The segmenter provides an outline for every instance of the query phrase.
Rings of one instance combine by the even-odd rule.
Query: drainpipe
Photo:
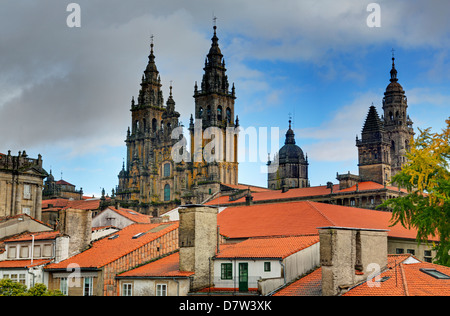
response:
[[[34,252],[34,245],[35,237],[36,236],[32,235],[32,239],[31,250],[31,265],[33,264]]]
[[[174,276],[173,281],[177,283],[177,297],[181,295],[179,295],[179,290],[180,286],[179,282]]]

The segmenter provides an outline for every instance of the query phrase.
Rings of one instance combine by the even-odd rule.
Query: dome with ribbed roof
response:
[[[291,121],[289,121],[289,128],[286,134],[286,136],[285,145],[280,149],[279,154],[279,163],[294,162],[301,162],[305,161],[305,159],[303,151],[300,147],[296,145],[294,132],[291,127]]]

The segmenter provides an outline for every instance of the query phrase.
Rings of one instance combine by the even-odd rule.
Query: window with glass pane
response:
[[[225,280],[229,280],[232,279],[232,264],[230,263],[222,263],[221,266],[221,279]]]
[[[165,284],[157,284],[157,287],[156,296],[167,296],[167,285]]]
[[[168,184],[166,184],[164,188],[164,201],[170,201],[170,185]]]
[[[132,296],[132,284],[130,283],[124,283],[122,287],[122,296]]]
[[[271,263],[269,262],[264,262],[264,271],[266,272],[270,272],[271,270]]]
[[[170,165],[171,164],[168,163],[164,164],[164,177],[170,177]]]
[[[93,294],[93,278],[91,277],[85,277],[84,280],[83,296],[92,296]]]
[[[66,278],[61,278],[60,281],[60,290],[63,294],[67,296],[68,294],[68,279]]]

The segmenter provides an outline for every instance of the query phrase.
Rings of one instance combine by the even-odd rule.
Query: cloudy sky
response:
[[[282,144],[291,114],[297,142],[309,156],[311,186],[335,180],[336,173],[350,172],[357,174],[357,152],[354,139],[359,135],[370,105],[374,104],[380,114],[383,94],[389,82],[392,48],[395,52],[398,77],[408,96],[409,113],[416,129],[430,127],[439,131],[450,114],[450,57],[448,48],[450,43],[450,4],[444,1],[376,1],[380,9],[380,27],[369,27],[367,23],[369,1],[359,0],[251,0],[208,1],[204,0],[122,0],[77,1],[81,9],[81,27],[69,28],[67,22],[69,1],[55,0],[2,0],[0,14],[0,152],[26,150],[30,157],[43,156],[45,169],[83,189],[86,194],[98,194],[104,187],[108,193],[117,185],[117,176],[126,153],[125,138],[127,129],[131,122],[130,107],[131,98],[138,95],[141,76],[148,60],[150,36],[154,35],[156,62],[161,75],[165,100],[169,93],[169,82],[173,80],[173,95],[185,126],[194,108],[193,92],[195,81],[201,81],[205,57],[211,44],[213,16],[217,16],[219,44],[225,57],[230,81],[235,83],[237,98],[235,108],[243,128],[279,128],[280,133],[274,137]],[[242,157],[239,178],[240,183],[266,186],[266,175],[259,170],[266,164],[267,154],[262,149],[256,163]]]

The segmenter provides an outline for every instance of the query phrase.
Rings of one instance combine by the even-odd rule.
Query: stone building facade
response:
[[[5,217],[14,216],[20,214],[26,214],[38,220],[41,219],[42,191],[44,178],[48,175],[42,166],[43,161],[40,154],[37,159],[29,158],[25,151],[18,153],[18,156],[11,155],[11,151],[8,151],[8,154],[0,154],[0,217]]]
[[[187,141],[184,137],[181,123],[179,119],[180,115],[176,110],[171,85],[169,99],[164,103],[161,80],[155,61],[154,46],[152,42],[149,61],[142,77],[141,88],[137,100],[133,98],[131,104],[132,126],[128,130],[126,139],[127,157],[118,176],[119,184],[116,190],[116,198],[122,206],[134,209],[143,213],[158,216],[182,203],[200,203],[220,190],[220,183],[237,184],[238,178],[237,148],[237,128],[240,122],[235,114],[234,104],[236,99],[234,84],[230,90],[224,59],[218,44],[218,39],[215,26],[210,50],[205,60],[204,73],[200,88],[195,82],[194,94],[195,104],[195,118],[191,115],[189,128],[191,147],[187,149]]]

